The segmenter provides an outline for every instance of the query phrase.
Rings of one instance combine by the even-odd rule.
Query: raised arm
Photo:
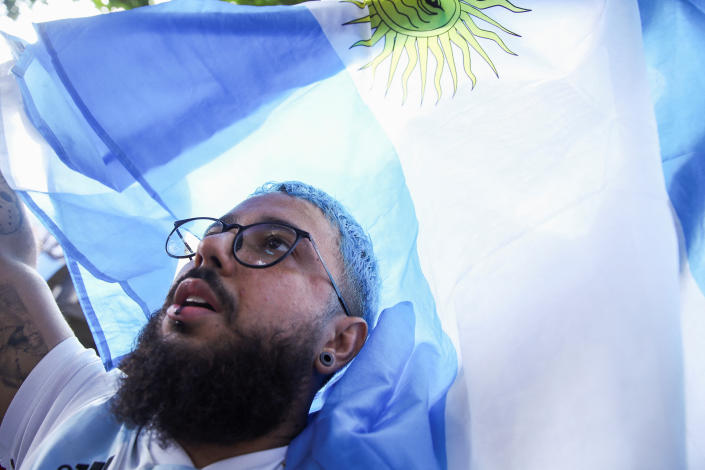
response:
[[[46,283],[36,270],[37,252],[34,236],[26,219],[26,210],[0,173],[0,420],[3,416],[20,386],[29,373],[48,351],[73,333],[63,317]]]

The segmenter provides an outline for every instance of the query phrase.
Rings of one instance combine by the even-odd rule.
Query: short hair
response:
[[[283,193],[293,197],[307,201],[318,207],[330,222],[338,229],[340,237],[339,248],[344,267],[343,295],[353,315],[362,317],[371,325],[376,315],[379,291],[379,276],[377,262],[370,237],[340,202],[321,190],[305,183],[297,181],[286,181],[284,182],[269,182],[256,189],[252,196],[274,193]]]

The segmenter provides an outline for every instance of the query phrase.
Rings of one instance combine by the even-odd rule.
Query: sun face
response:
[[[407,98],[409,77],[418,64],[421,75],[421,101],[424,96],[427,78],[429,52],[434,57],[436,65],[433,79],[438,100],[442,97],[441,78],[445,62],[449,67],[453,82],[453,93],[457,90],[458,77],[452,44],[456,45],[462,53],[463,70],[474,86],[477,81],[471,67],[471,49],[481,56],[498,76],[496,67],[477,39],[481,38],[492,41],[507,53],[515,55],[495,32],[482,29],[475,23],[476,18],[488,23],[508,34],[519,36],[503,26],[482,11],[498,5],[516,13],[530,11],[516,6],[505,0],[344,0],[363,8],[368,7],[369,15],[346,23],[370,23],[374,31],[370,39],[356,42],[353,46],[373,46],[384,38],[384,47],[381,53],[362,68],[372,67],[373,71],[391,55],[391,63],[387,83],[389,89],[403,53],[407,56],[408,62],[402,74],[403,102]]]

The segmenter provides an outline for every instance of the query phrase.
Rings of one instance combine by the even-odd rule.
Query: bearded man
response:
[[[360,351],[367,336],[367,319],[375,314],[378,291],[377,267],[369,237],[340,204],[322,191],[299,182],[268,184],[221,218],[201,217],[176,221],[166,241],[167,255],[188,260],[167,295],[163,308],[154,314],[140,334],[135,351],[122,362],[120,371],[105,372],[94,352],[82,348],[61,316],[48,288],[33,267],[37,256],[27,224],[15,221],[23,209],[4,181],[0,180],[7,212],[0,209],[0,217],[16,217],[0,235],[0,305],[28,325],[19,330],[13,322],[14,342],[25,351],[12,376],[0,382],[4,419],[0,428],[0,452],[14,469],[83,469],[92,470],[138,468],[276,469],[285,467],[287,445],[306,425],[309,408],[316,392]],[[38,331],[43,341],[17,341],[17,331]],[[15,352],[9,342],[0,352]]]

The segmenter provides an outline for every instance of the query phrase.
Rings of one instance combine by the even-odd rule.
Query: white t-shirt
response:
[[[8,469],[23,470],[96,470],[149,469],[170,470],[194,468],[186,452],[176,443],[171,443],[166,449],[160,446],[152,433],[138,429],[129,429],[114,420],[108,409],[108,400],[115,392],[120,372],[116,370],[107,373],[95,353],[82,347],[76,338],[69,338],[52,349],[33,370],[24,382],[11,404],[0,427],[0,464]],[[287,446],[221,460],[208,466],[203,470],[278,470],[283,468]]]

